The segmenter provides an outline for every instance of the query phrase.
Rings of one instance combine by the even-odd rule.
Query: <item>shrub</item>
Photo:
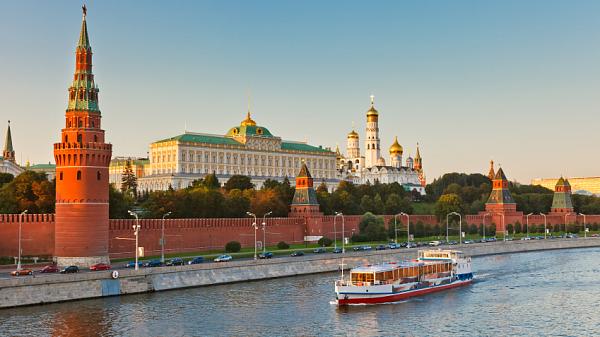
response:
[[[318,245],[322,247],[328,247],[332,245],[333,241],[330,239],[326,237],[323,237],[318,240]]]
[[[241,249],[241,245],[239,242],[235,241],[229,241],[225,246],[225,251],[229,253],[235,253],[240,251]]]
[[[368,236],[367,235],[359,234],[356,234],[352,235],[351,239],[353,243],[356,242],[366,242],[370,241]]]
[[[289,249],[290,245],[283,241],[281,241],[277,244],[277,248],[280,249]]]

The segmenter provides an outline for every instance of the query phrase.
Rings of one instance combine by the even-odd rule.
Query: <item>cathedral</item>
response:
[[[378,121],[379,113],[374,106],[374,97],[371,95],[371,105],[366,114],[365,145],[365,154],[361,155],[359,135],[354,129],[347,136],[347,150],[345,155],[341,154],[338,146],[336,150],[338,169],[342,179],[349,180],[356,184],[372,184],[376,182],[389,184],[396,182],[403,186],[408,191],[416,191],[423,195],[425,194],[426,177],[423,171],[422,160],[418,143],[417,144],[415,157],[408,156],[403,163],[403,148],[396,137],[389,149],[389,166],[381,153]]]

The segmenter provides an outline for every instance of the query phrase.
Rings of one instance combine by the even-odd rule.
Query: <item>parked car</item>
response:
[[[505,241],[512,241],[515,239],[512,237],[507,237],[506,236]]]
[[[195,264],[199,264],[204,262],[204,257],[200,256],[198,257],[196,257],[189,261],[188,262],[189,265]]]
[[[151,260],[145,263],[144,266],[145,267],[159,267],[163,265],[161,261],[157,259],[153,260]]]
[[[471,244],[475,242],[472,240],[466,240],[465,239],[464,244]]]
[[[99,264],[95,264],[89,267],[91,271],[96,271],[107,270],[111,269],[111,266],[107,264],[103,263],[97,263]]]
[[[182,258],[180,258],[176,257],[178,258],[173,258],[168,261],[167,260],[166,266],[172,266],[183,265],[185,264]]]
[[[401,245],[396,243],[389,243],[388,246],[389,249],[397,249],[401,247]]]
[[[270,259],[274,256],[272,252],[263,252],[258,255],[259,259]]]
[[[300,251],[296,251],[292,253],[289,255],[293,257],[304,256],[304,252]]]
[[[334,248],[332,252],[336,254],[341,253],[342,253],[342,249],[340,248]]]
[[[576,234],[568,234],[567,233],[566,238],[576,238],[579,236]]]
[[[530,237],[522,237],[521,240],[523,241],[527,241],[533,239]]]
[[[128,262],[125,266],[125,268],[135,268],[135,261],[132,261]],[[143,262],[142,261],[138,261],[138,267],[142,267],[143,266]]]
[[[429,246],[437,246],[441,245],[441,242],[439,241],[430,241],[429,244]]]
[[[33,273],[33,271],[29,269],[19,269],[21,270],[16,270],[11,272],[12,277],[13,276],[17,276],[32,275]]]
[[[73,265],[74,266],[70,266],[63,268],[60,272],[61,274],[76,273],[80,272],[78,267]]]
[[[408,242],[410,243],[407,243],[405,247],[408,248],[416,248],[417,246],[417,244],[412,242]]]
[[[212,261],[216,262],[227,262],[232,260],[232,256],[224,254],[217,257]]]
[[[385,250],[386,248],[386,246],[384,245],[378,245],[377,247],[376,245],[376,250]]]
[[[327,252],[326,248],[320,247],[315,249],[314,248],[313,253],[325,253]]]
[[[56,273],[60,271],[56,265],[48,265],[37,271],[40,273]]]
[[[495,242],[498,240],[494,237],[490,237],[485,239],[487,240],[485,241],[490,242]]]

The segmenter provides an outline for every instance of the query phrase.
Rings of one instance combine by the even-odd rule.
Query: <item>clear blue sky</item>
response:
[[[254,120],[282,138],[335,147],[336,143],[345,151],[345,138],[355,121],[363,149],[365,115],[372,92],[380,115],[380,129],[384,154],[396,135],[408,154],[414,155],[415,143],[420,142],[428,181],[446,172],[487,172],[490,158],[501,164],[510,179],[526,182],[535,177],[600,175],[598,154],[600,115],[600,1],[251,1],[210,1],[136,2],[88,1],[88,27],[94,54],[94,70],[99,87],[103,124],[115,155],[145,155],[150,142],[182,133],[186,124],[189,131],[222,134],[243,119],[250,90]],[[3,135],[7,118],[13,121],[13,139],[18,158],[36,163],[52,161],[52,143],[58,140],[67,104],[67,91],[74,68],[74,49],[80,29],[81,1],[4,1],[0,3],[0,116]]]

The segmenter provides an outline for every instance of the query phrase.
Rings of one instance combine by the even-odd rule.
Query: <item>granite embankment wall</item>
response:
[[[255,261],[234,261],[223,264],[210,263],[197,265],[142,269],[138,271],[132,270],[120,270],[119,279],[112,279],[109,271],[64,275],[47,275],[39,277],[28,277],[5,279],[0,279],[0,307],[9,307],[129,294],[230,283],[317,273],[338,271],[342,262],[348,267],[416,257],[416,248],[396,250],[361,252],[348,252],[343,258],[339,255],[319,255],[296,258],[289,257]],[[519,241],[464,245],[455,247],[474,257],[480,256],[546,250],[596,247],[600,247],[600,238],[595,238],[581,239],[569,239],[534,241]]]

